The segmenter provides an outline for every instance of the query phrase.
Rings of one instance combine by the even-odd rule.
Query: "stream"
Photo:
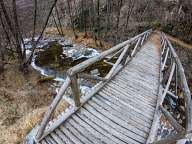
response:
[[[63,38],[64,37],[50,37],[48,38],[42,38],[37,45],[36,49],[34,53],[33,59],[31,64],[32,68],[39,72],[43,77],[52,77],[54,81],[55,81],[53,85],[56,87],[56,92],[58,92],[58,90],[62,83],[65,82],[66,76],[66,71],[70,68],[82,62],[83,61],[93,57],[99,55],[100,52],[95,49],[91,48],[88,48],[82,45],[74,44],[73,44],[71,40]],[[98,62],[98,63],[89,68],[88,68],[86,72],[92,75],[97,75],[102,76],[106,74],[104,73],[107,73],[110,68],[111,67],[101,62]],[[80,78],[79,84],[80,82],[80,89],[82,94],[83,94],[90,90],[90,89],[93,85],[85,80],[81,79]],[[31,42],[31,39],[27,38],[24,39],[26,51],[27,58],[31,53],[32,46]],[[39,39],[35,36],[35,40]]]

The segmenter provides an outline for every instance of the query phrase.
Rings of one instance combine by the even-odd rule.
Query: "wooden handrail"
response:
[[[174,139],[180,139],[184,137],[186,132],[192,130],[192,103],[191,96],[187,82],[182,64],[169,40],[166,38],[165,34],[162,33],[161,38],[161,55],[165,57],[161,57],[160,72],[160,81],[159,92],[156,109],[152,126],[149,136],[147,140],[147,144],[152,143],[162,144],[164,143],[177,141]],[[170,95],[173,97],[177,97],[178,78],[176,77],[180,77],[180,82],[182,86],[182,90],[184,94],[185,105],[186,113],[186,124],[185,131],[182,127],[172,116],[167,110],[163,108],[163,105],[164,99],[166,95]],[[175,135],[171,135],[164,139],[158,141],[154,141],[160,121],[161,112],[164,114],[167,119],[177,131],[182,133],[180,133]],[[173,76],[175,72],[175,88],[176,90],[175,95],[171,92],[169,91],[169,87],[172,81],[173,81]],[[168,70],[166,71],[168,72],[163,78],[163,72],[168,60],[168,56],[168,55],[172,56],[169,58],[170,62],[167,64],[171,64]],[[164,89],[163,86],[163,81],[167,81],[166,87]],[[164,54],[165,52],[166,50],[166,54]]]
[[[78,73],[79,72],[83,71],[84,69],[93,64],[96,62],[97,62],[103,59],[107,56],[119,50],[127,45],[132,43],[133,42],[137,39],[146,34],[151,32],[153,30],[151,29],[149,30],[144,32],[130,39],[115,46],[111,48],[110,49],[103,52],[97,56],[96,56],[85,61],[69,69],[67,72],[70,76],[72,76]]]
[[[64,93],[68,87],[70,85],[71,81],[69,77],[67,77],[65,82],[60,89],[57,95],[54,99],[50,106],[48,108],[47,112],[45,113],[43,118],[40,124],[40,126],[37,133],[36,137],[35,137],[37,140],[40,139],[43,134],[43,133],[50,118],[56,107],[62,98]]]
[[[192,103],[190,91],[188,85],[184,71],[183,67],[180,60],[175,51],[172,45],[168,39],[165,35],[164,33],[164,36],[166,40],[167,41],[171,51],[173,58],[174,58],[177,65],[177,70],[178,68],[179,75],[181,82],[182,88],[184,95],[185,104],[186,112],[186,130],[188,131],[192,130]]]

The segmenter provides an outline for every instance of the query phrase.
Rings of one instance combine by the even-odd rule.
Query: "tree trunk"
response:
[[[117,20],[116,25],[116,36],[115,43],[119,42],[118,41],[119,33],[119,27],[120,15],[122,4],[122,0],[119,0],[118,3],[119,3],[118,8]]]
[[[71,11],[70,3],[69,0],[67,0],[68,7],[69,13],[71,24],[72,30],[73,28],[74,37],[77,38],[78,37],[75,31],[75,29],[72,16]]]

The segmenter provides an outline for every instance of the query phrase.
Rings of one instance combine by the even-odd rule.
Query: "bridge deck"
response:
[[[145,143],[149,133],[153,119],[154,114],[156,105],[158,91],[159,81],[160,52],[160,46],[153,39],[158,36],[153,36],[143,45],[141,49],[127,66],[121,71],[107,84],[81,108],[69,118],[61,125],[51,133],[44,138],[41,142],[43,144],[84,144],[82,143],[89,144],[114,143],[118,144],[131,143]]]

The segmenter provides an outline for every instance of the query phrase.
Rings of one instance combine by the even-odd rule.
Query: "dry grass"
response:
[[[5,144],[15,144],[22,143],[23,140],[27,133],[39,122],[42,118],[43,113],[47,110],[47,107],[42,107],[44,108],[39,108],[34,110],[28,114],[24,116],[20,119],[16,121],[13,125],[9,126],[7,129],[3,130],[1,130],[0,135],[0,143]]]
[[[41,78],[37,72],[31,70],[28,75],[24,75],[19,71],[17,66],[14,65],[14,61],[13,64],[7,65],[5,67],[5,72],[0,75],[0,131],[0,144],[16,144],[21,143],[24,137],[31,129],[35,125],[41,120],[42,115],[45,111],[52,100],[53,99],[52,94],[53,92],[53,88],[50,88],[50,83],[48,82],[40,83],[37,81]]]
[[[66,101],[62,100],[61,100],[58,105],[54,112],[53,118],[54,117],[55,118],[63,112],[65,111],[65,109],[69,107],[69,105]]]

